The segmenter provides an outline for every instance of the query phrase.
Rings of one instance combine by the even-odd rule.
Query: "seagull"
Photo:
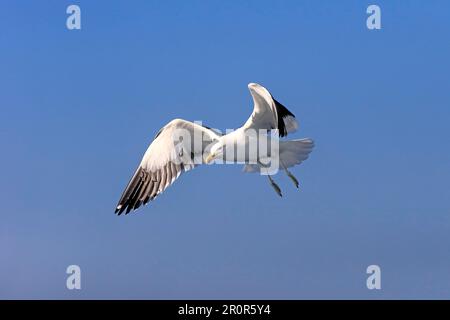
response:
[[[278,195],[282,196],[281,189],[271,177],[279,171],[284,171],[298,189],[299,181],[287,168],[298,165],[308,158],[314,146],[313,140],[308,138],[284,141],[279,140],[298,129],[298,123],[293,113],[274,98],[265,87],[256,83],[249,83],[248,87],[253,99],[254,105],[253,112],[243,126],[227,134],[223,134],[199,123],[187,121],[182,119],[174,119],[160,129],[146,151],[140,163],[123,192],[115,209],[116,214],[128,213],[135,210],[153,200],[164,191],[182,174],[202,164],[220,163],[220,161],[244,164],[244,172],[259,172],[263,175],[267,175],[269,183]],[[229,152],[240,148],[244,150],[251,149],[251,144],[259,146],[258,152]],[[260,152],[265,143],[268,150],[266,153]],[[257,143],[264,140],[263,144]]]

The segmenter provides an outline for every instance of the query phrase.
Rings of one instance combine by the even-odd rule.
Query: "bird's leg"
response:
[[[260,169],[264,168],[266,170],[267,176],[269,180],[270,184],[278,195],[281,197],[282,197],[281,191],[280,187],[276,184],[269,173],[268,169],[269,165],[265,165],[261,162],[258,159],[257,161],[258,165],[262,168]]]
[[[299,188],[299,183],[295,176],[282,164],[283,168],[285,171],[288,177],[292,180],[296,187],[297,188]]]
[[[282,197],[281,190],[280,188],[274,181],[271,177],[272,176],[268,175],[267,176],[269,180],[271,185],[277,194],[281,197]]]

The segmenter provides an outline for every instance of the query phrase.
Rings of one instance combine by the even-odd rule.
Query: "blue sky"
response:
[[[222,299],[383,298],[450,298],[450,108],[450,32],[450,2],[446,1],[16,1],[0,2],[0,144],[2,151],[0,174],[1,221],[0,226],[0,298],[80,298]],[[203,120],[206,125],[222,129],[239,127],[251,113],[252,101],[246,85],[250,82],[261,83],[299,118],[300,130],[291,137],[312,137],[317,144],[309,160],[292,170],[300,180],[301,190],[297,191],[283,174],[275,177],[285,196],[280,200],[263,177],[241,173],[241,166],[206,166],[187,173],[154,202],[135,214],[117,217],[112,213],[125,185],[155,133],[171,119]],[[371,31],[366,28],[366,7],[373,2],[382,8],[382,30]],[[82,269],[82,290],[67,291],[65,268],[74,263]],[[373,263],[382,267],[382,290],[367,290],[365,268]],[[81,6],[82,30],[66,30],[66,7],[72,3]]]

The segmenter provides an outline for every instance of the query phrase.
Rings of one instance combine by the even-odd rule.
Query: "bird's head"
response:
[[[223,147],[222,143],[216,143],[211,147],[209,155],[206,157],[205,162],[208,164],[218,158],[223,155]]]

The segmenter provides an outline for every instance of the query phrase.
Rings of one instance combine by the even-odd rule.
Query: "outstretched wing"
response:
[[[179,119],[175,119],[162,128],[158,133],[146,151],[141,162],[124,191],[116,207],[115,211],[119,215],[125,211],[127,213],[138,208],[143,204],[146,204],[160,194],[179,177],[181,173],[187,171],[204,162],[203,155],[218,140],[219,136],[212,130],[195,123]]]
[[[267,89],[260,85],[255,83],[250,83],[248,87],[253,98],[254,104],[254,109],[252,114],[244,125],[244,129],[252,129],[259,130],[261,129],[270,130],[277,129],[280,137],[284,137],[289,133],[293,132],[298,129],[298,124],[294,115],[289,110],[276,100],[272,96]]]

